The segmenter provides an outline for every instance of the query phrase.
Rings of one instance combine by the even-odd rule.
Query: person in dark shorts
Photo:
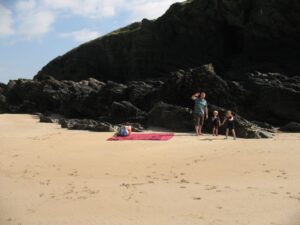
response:
[[[213,129],[212,133],[213,131],[213,136],[218,136],[218,134],[219,128],[221,124],[218,111],[214,111],[213,114],[212,121]]]
[[[208,113],[207,102],[205,99],[206,95],[205,92],[200,92],[202,93],[196,92],[191,98],[195,101],[194,112],[193,111],[195,129],[196,135],[202,135],[202,128],[204,124],[204,120],[207,119],[208,119]]]
[[[235,124],[234,118],[231,111],[227,111],[226,114],[226,116],[222,124],[223,126],[225,123],[226,127],[226,138],[224,139],[228,139],[229,132],[231,131],[231,132],[233,136],[234,140],[236,139],[235,126],[234,122]]]

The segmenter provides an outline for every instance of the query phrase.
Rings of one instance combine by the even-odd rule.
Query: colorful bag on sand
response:
[[[124,126],[121,126],[118,131],[117,136],[125,137],[129,135],[128,129]]]

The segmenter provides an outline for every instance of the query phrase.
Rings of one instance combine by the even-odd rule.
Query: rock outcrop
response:
[[[300,132],[300,123],[295,122],[291,122],[281,127],[280,130],[286,132]]]
[[[141,22],[135,23],[77,47],[64,55],[56,58],[48,64],[37,74],[36,79],[44,79],[50,75],[59,80],[81,80],[93,77],[103,81],[112,80],[120,83],[130,80],[137,80],[165,76],[168,72],[197,67],[210,62],[214,65],[218,73],[224,76],[232,71],[252,72],[256,71],[267,72],[276,72],[289,75],[299,74],[300,68],[298,61],[300,54],[300,2],[296,0],[229,0],[189,0],[172,5],[166,13],[158,19],[151,21],[145,19]]]
[[[299,122],[300,79],[296,76],[292,77],[287,77],[280,74],[247,73],[240,78],[234,76],[229,80],[220,77],[215,71],[212,65],[205,65],[197,68],[186,70],[180,70],[169,75],[169,79],[157,80],[131,81],[124,84],[110,81],[105,83],[92,79],[77,82],[73,81],[59,81],[50,77],[42,81],[21,79],[8,82],[8,86],[4,86],[0,95],[0,111],[15,113],[54,113],[59,114],[68,119],[77,119],[70,122],[69,128],[96,130],[107,130],[101,123],[108,124],[112,126],[123,123],[134,123],[144,126],[159,126],[178,131],[193,130],[191,111],[194,104],[190,97],[193,93],[200,90],[206,92],[210,110],[218,109],[223,117],[225,113],[225,109],[229,109],[235,112],[237,116],[237,132],[239,137],[254,138],[268,137],[274,130],[271,125],[280,126],[292,121]],[[40,117],[43,122],[52,122],[47,118]],[[90,120],[97,121],[97,124],[89,122]],[[206,131],[212,130],[207,126]]]

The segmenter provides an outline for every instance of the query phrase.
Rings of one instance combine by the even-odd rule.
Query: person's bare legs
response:
[[[212,135],[215,136],[216,134],[216,128],[213,128],[212,134],[213,133]]]
[[[232,129],[232,132],[234,140],[236,139],[236,134],[234,129]]]
[[[200,125],[199,128],[199,135],[202,135],[202,125]]]
[[[225,139],[228,139],[229,129],[226,129],[226,135]]]
[[[218,128],[215,128],[215,135],[218,136]]]
[[[199,126],[195,126],[195,130],[197,137],[199,134]]]

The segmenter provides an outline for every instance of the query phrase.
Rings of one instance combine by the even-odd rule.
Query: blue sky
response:
[[[45,65],[52,59],[87,41],[94,39],[113,30],[144,18],[153,19],[163,14],[172,3],[184,0],[15,0],[0,0],[0,82],[7,83],[10,79],[25,78],[31,78]]]

